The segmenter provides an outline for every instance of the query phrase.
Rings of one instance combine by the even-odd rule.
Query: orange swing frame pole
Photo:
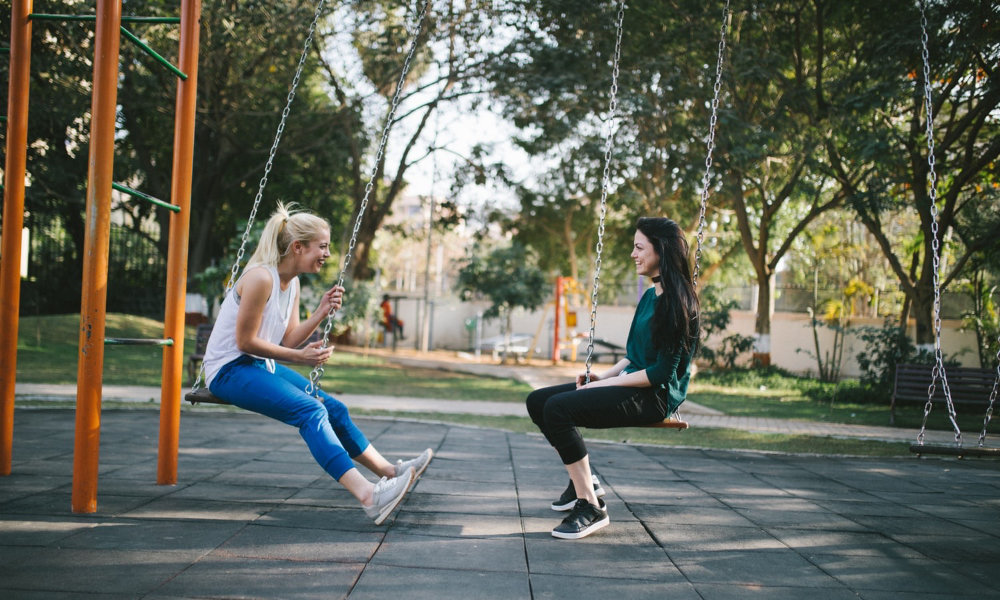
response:
[[[13,430],[20,289],[21,246],[23,222],[25,186],[27,129],[30,79],[30,46],[32,25],[28,16],[32,11],[32,0],[12,0],[11,21],[9,84],[7,119],[2,239],[2,262],[0,266],[0,476],[10,476],[12,465]]]
[[[96,25],[90,143],[89,149],[80,327],[72,495],[72,509],[74,513],[92,513],[97,511],[97,493],[106,312],[111,196],[113,176],[121,16],[121,0],[98,0]]]
[[[178,79],[176,102],[171,193],[171,202],[181,210],[172,215],[169,236],[167,270],[167,286],[165,308],[164,337],[174,339],[174,344],[165,348],[163,353],[157,479],[159,485],[176,484],[179,443],[181,388],[184,354],[185,308],[194,142],[197,98],[197,77],[201,0],[182,0],[179,69],[188,75],[187,79]]]

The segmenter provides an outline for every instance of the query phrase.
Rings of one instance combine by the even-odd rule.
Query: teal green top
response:
[[[690,376],[691,353],[684,351],[671,352],[666,350],[657,351],[653,343],[652,334],[652,320],[657,299],[654,286],[644,293],[637,306],[629,332],[626,345],[626,359],[630,361],[623,372],[630,373],[644,370],[652,386],[667,390],[669,415],[685,400]]]

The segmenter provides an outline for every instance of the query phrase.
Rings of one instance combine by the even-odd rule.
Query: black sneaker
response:
[[[561,524],[552,530],[552,536],[561,539],[579,539],[585,537],[609,524],[610,520],[603,500],[599,500],[600,506],[595,506],[582,499],[578,499],[572,511],[564,519]]]
[[[561,512],[570,510],[575,506],[577,498],[574,486],[571,479],[568,486],[561,495],[558,500],[554,501],[551,505],[552,510]],[[592,479],[594,487],[595,495],[599,498],[605,496],[606,492],[600,484],[596,475],[592,475]]]

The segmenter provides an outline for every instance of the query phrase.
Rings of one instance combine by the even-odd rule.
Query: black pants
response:
[[[657,396],[657,388],[614,386],[577,390],[574,382],[535,390],[526,399],[527,409],[532,420],[559,454],[564,464],[569,464],[579,461],[587,455],[587,450],[578,429],[580,426],[597,429],[647,425],[661,421],[666,417],[668,408],[666,400]]]

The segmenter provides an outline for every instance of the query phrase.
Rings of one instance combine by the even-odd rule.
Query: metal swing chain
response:
[[[307,57],[314,38],[315,32],[325,4],[325,0],[319,0],[304,43],[302,52],[294,74],[273,142],[270,148],[263,175],[259,182],[258,188],[235,261],[232,266],[223,297],[227,297],[235,285],[241,266],[252,228],[268,179],[282,134],[293,103]],[[192,387],[192,392],[197,391],[201,384],[205,371],[205,366],[203,360],[195,382]]]
[[[697,291],[706,221],[706,212],[709,189],[717,122],[717,116],[721,86],[722,70],[726,45],[726,28],[729,17],[730,1],[726,0],[723,12],[722,24],[720,28],[717,61],[711,108],[711,113],[707,143],[707,152],[705,162],[705,170],[701,183],[699,223],[698,221],[695,263],[692,275],[693,286]]]
[[[925,4],[922,0],[919,5],[921,17],[921,52],[923,64],[924,90],[924,99],[926,115],[926,133],[928,152],[929,181],[933,267],[935,358],[931,381],[928,387],[928,400],[925,405],[921,427],[917,439],[917,445],[923,445],[927,421],[933,406],[933,399],[937,379],[940,377],[948,412],[948,417],[955,433],[955,443],[960,447],[962,443],[962,434],[956,420],[956,414],[945,369],[941,344],[941,300],[939,275],[940,265],[940,250],[937,200],[935,160],[933,130],[933,114],[928,43],[927,21]]]
[[[994,381],[989,400],[988,406],[984,418],[983,427],[978,440],[978,446],[983,447],[985,443],[985,439],[987,434],[987,429],[992,417],[998,393],[998,387],[1000,387],[1000,349],[999,347],[996,355],[997,365],[997,376]],[[998,346],[1000,346],[1000,336],[998,336]]]
[[[401,94],[410,66],[431,0],[427,1],[420,10],[410,44],[397,84],[377,149],[369,180],[365,187],[364,194],[357,213],[352,233],[336,285],[343,286],[348,268],[351,262],[358,235],[374,184],[399,102]],[[310,374],[310,380],[305,391],[315,396],[319,391],[319,381],[325,369],[321,364],[314,367]],[[326,348],[337,310],[332,308],[327,315],[323,332],[321,348]]]
[[[618,89],[619,64],[620,60],[625,8],[625,0],[619,0],[618,5],[618,11],[616,21],[616,39],[612,65],[612,81],[610,91],[609,113],[607,121],[601,195],[600,200],[600,214],[598,227],[593,288],[592,287],[590,324],[585,371],[585,383],[589,383],[593,357],[598,301],[599,280],[602,260],[603,240],[607,210],[607,199],[610,182],[610,167],[615,129],[614,124],[617,115],[618,101],[617,97]]]

